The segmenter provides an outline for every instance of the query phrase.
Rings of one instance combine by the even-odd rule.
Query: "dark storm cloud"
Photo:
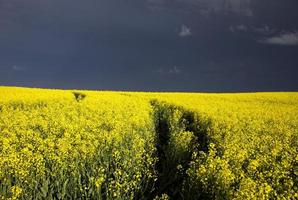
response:
[[[0,84],[45,87],[136,90],[231,91],[274,90],[297,90],[298,82],[294,75],[297,71],[298,58],[297,39],[298,26],[296,22],[298,5],[296,0],[126,0],[28,0],[24,1],[12,0],[0,0]]]

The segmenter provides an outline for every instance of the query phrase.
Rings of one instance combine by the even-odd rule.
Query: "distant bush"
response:
[[[83,100],[86,96],[85,94],[77,92],[73,92],[73,94],[77,102],[79,102]]]

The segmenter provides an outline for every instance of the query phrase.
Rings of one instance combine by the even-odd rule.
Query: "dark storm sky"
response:
[[[25,0],[0,0],[0,85],[8,85],[59,88],[76,88],[106,90],[181,91],[212,91],[222,92],[245,91],[298,91],[298,0],[292,0]]]

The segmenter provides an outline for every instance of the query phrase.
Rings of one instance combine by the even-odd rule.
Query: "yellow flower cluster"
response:
[[[153,199],[174,199],[181,195],[186,199],[296,199],[298,195],[298,93],[211,94],[189,93],[143,93],[121,92],[71,91],[0,87],[0,199],[142,199],[146,195]]]

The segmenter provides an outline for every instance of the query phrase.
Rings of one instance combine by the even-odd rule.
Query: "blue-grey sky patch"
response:
[[[160,74],[166,74],[166,75],[170,74],[177,75],[182,73],[182,67],[175,66],[171,67],[170,68],[168,67],[164,68],[166,67],[161,67],[154,71]]]
[[[17,71],[21,71],[25,70],[25,68],[17,65],[13,65],[12,68],[12,70]]]

